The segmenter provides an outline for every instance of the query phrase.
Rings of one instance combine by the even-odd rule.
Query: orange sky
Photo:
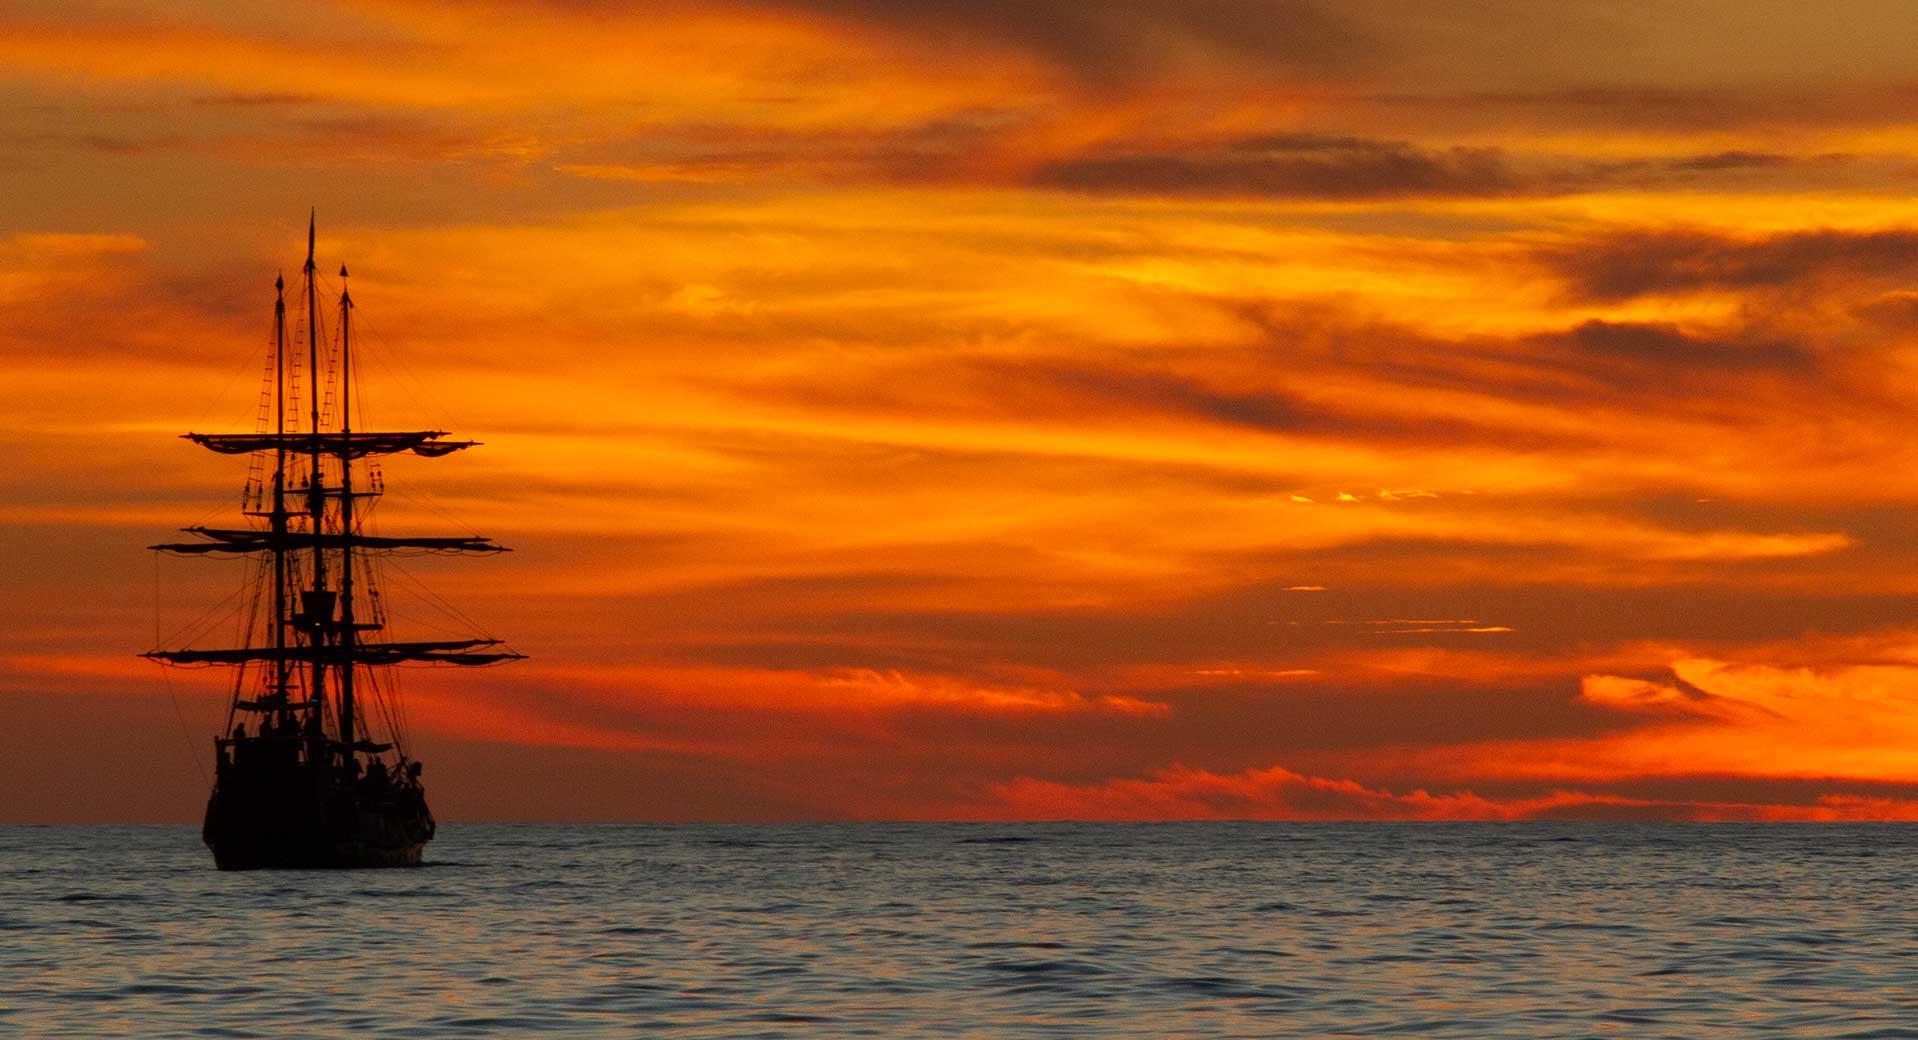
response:
[[[297,270],[307,207],[318,207],[320,267],[351,266],[369,414],[385,426],[438,425],[487,442],[471,454],[391,462],[385,529],[498,536],[515,554],[405,567],[532,659],[503,669],[407,671],[416,747],[444,819],[1918,817],[1918,239],[1915,14],[1904,3],[1428,4],[1410,2],[773,0],[436,5],[409,0],[231,5],[13,0],[0,5],[0,790],[0,821],[196,820],[223,698],[217,675],[162,671],[133,655],[194,621],[241,578],[219,561],[150,559],[142,547],[234,507],[245,465],[191,449],[175,433],[250,428],[276,273]]]

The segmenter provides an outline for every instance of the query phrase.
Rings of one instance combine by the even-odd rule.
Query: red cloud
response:
[[[979,818],[1056,819],[1135,821],[1188,819],[1484,821],[1542,819],[1680,819],[1704,821],[1851,821],[1918,820],[1918,800],[1827,795],[1808,805],[1722,802],[1659,801],[1566,790],[1504,800],[1489,799],[1469,792],[1434,794],[1420,788],[1404,794],[1365,786],[1352,780],[1307,776],[1277,766],[1225,775],[1182,767],[1167,768],[1146,779],[1116,778],[1082,786],[1023,777],[993,789],[997,802],[976,813]]]

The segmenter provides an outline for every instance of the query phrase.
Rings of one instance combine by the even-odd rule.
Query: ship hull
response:
[[[423,845],[432,838],[436,826],[418,787],[396,787],[369,792],[362,783],[335,780],[330,770],[297,768],[273,777],[227,777],[216,785],[208,804],[202,836],[220,870],[393,868],[420,866]]]

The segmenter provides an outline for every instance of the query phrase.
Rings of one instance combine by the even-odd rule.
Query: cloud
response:
[[[1710,291],[1766,289],[1838,278],[1854,285],[1906,284],[1918,269],[1918,231],[1898,227],[1878,230],[1820,230],[1744,237],[1693,229],[1628,229],[1597,235],[1538,251],[1538,259],[1580,298],[1597,301],[1621,301],[1647,296]]]
[[[223,367],[230,358],[222,341],[244,323],[249,334],[263,329],[271,298],[270,278],[260,278],[253,308],[242,315],[233,299],[232,268],[160,271],[151,243],[143,236],[120,233],[38,233],[0,239],[0,360],[12,361],[18,374],[38,369],[52,370],[84,361],[143,365],[153,359],[190,363],[216,357]],[[89,394],[117,393],[125,379],[110,386],[90,386]],[[41,403],[30,398],[19,401],[16,413],[36,411]]]
[[[1683,170],[1713,171],[1739,169],[1764,169],[1787,165],[1793,161],[1791,157],[1779,154],[1735,149],[1672,160],[1669,165],[1674,169]]]
[[[1757,175],[1835,176],[1848,171],[1842,156],[1803,157],[1743,150],[1605,159],[1543,150],[1339,134],[1295,129],[1287,119],[1268,132],[1246,135],[1237,119],[1179,127],[1171,139],[1156,138],[1153,118],[1105,114],[1092,105],[1067,109],[982,99],[980,103],[912,123],[874,127],[683,124],[654,124],[646,133],[572,145],[559,169],[571,176],[636,183],[777,181],[789,184],[836,178],[906,186],[1010,188],[1033,187],[1102,196],[1355,202],[1428,199],[1545,198],[1585,192],[1700,186],[1713,181],[1749,186]]]
[[[1674,369],[1707,370],[1723,374],[1748,369],[1767,369],[1787,373],[1807,371],[1812,355],[1804,344],[1780,339],[1759,339],[1737,333],[1715,336],[1691,334],[1672,323],[1617,322],[1594,319],[1582,322],[1564,334],[1541,336],[1540,341],[1555,347],[1569,348],[1580,354],[1579,363],[1588,369],[1595,363],[1616,362],[1647,367],[1647,381],[1668,381]]]
[[[283,91],[252,91],[230,90],[205,95],[195,98],[193,103],[204,106],[271,107],[312,105],[322,100],[318,95],[303,92]]]
[[[1155,151],[1129,152],[1113,148],[1043,164],[1028,177],[1035,186],[1101,193],[1299,198],[1343,200],[1462,196],[1483,198],[1519,192],[1520,182],[1498,149],[1457,147],[1435,151],[1404,142],[1311,134],[1289,133],[1176,146]]]
[[[1696,698],[1672,684],[1612,675],[1587,675],[1581,681],[1580,698],[1584,701],[1607,709],[1640,713],[1689,715],[1699,713]]]
[[[1226,62],[1252,78],[1348,78],[1381,57],[1381,44],[1362,24],[1331,5],[1310,0],[1214,0],[1200,5],[1171,0],[1063,0],[1038,4],[1012,0],[981,0],[957,4],[933,0],[765,0],[765,8],[793,10],[839,22],[858,30],[906,34],[921,46],[938,45],[961,55],[984,45],[1007,46],[1040,59],[1086,85],[1107,89],[1132,86],[1210,63]]]
[[[1421,789],[1400,793],[1347,780],[1305,775],[1277,766],[1229,774],[1172,766],[1145,778],[1117,778],[1086,784],[1061,783],[1024,777],[993,787],[993,800],[974,811],[979,818],[1133,821],[1204,819],[1310,820],[1615,820],[1638,819],[1715,821],[1852,820],[1918,820],[1918,800],[1856,796],[1826,796],[1808,804],[1782,804],[1654,800],[1568,790],[1501,799],[1485,798],[1470,792],[1434,793]]]
[[[1163,718],[1170,714],[1170,706],[1119,693],[1086,695],[1068,688],[991,681],[954,674],[857,667],[782,669],[706,666],[618,666],[570,668],[533,664],[515,669],[514,678],[521,683],[542,683],[556,688],[573,687],[576,695],[606,707],[652,713],[663,709],[720,712],[748,710],[777,715],[842,715],[926,712],[1018,717],[1100,713],[1126,717]]]
[[[1559,782],[1659,776],[1756,777],[1826,781],[1918,784],[1918,657],[1906,643],[1898,662],[1794,667],[1693,657],[1675,660],[1663,679],[1596,673],[1581,680],[1580,702],[1637,721],[1623,730],[1570,739],[1502,742],[1419,753],[1429,762],[1445,760],[1456,775]]]
[[[1563,135],[1569,127],[1584,133],[1658,135],[1677,142],[1745,131],[1756,141],[1777,141],[1793,130],[1829,131],[1833,129],[1899,125],[1906,120],[1917,86],[1907,80],[1828,79],[1814,87],[1794,87],[1732,75],[1716,86],[1681,85],[1673,82],[1607,83],[1602,72],[1579,81],[1568,68],[1559,67],[1554,84],[1530,89],[1460,90],[1440,80],[1424,84],[1425,89],[1361,94],[1351,100],[1424,125],[1471,132],[1493,130],[1506,135]],[[1739,157],[1756,157],[1760,165],[1770,153],[1744,146],[1719,152],[1739,164]],[[1667,25],[1650,31],[1659,37],[1672,35]]]
[[[699,183],[775,184],[788,189],[796,185],[859,183],[916,186],[992,184],[1005,179],[994,168],[1005,139],[1021,132],[1031,117],[1017,110],[980,106],[953,110],[923,120],[892,125],[781,126],[754,119],[736,123],[654,123],[638,133],[612,135],[596,141],[571,143],[554,169],[571,177],[638,184]]]
[[[1040,162],[1025,174],[1025,184],[1097,194],[1350,202],[1363,201],[1538,199],[1583,193],[1655,190],[1662,187],[1697,189],[1710,180],[1747,185],[1756,175],[1777,176],[1787,171],[1798,181],[1847,173],[1847,157],[1824,154],[1810,158],[1737,149],[1701,154],[1586,155],[1517,140],[1516,147],[1482,144],[1443,144],[1443,137],[1408,140],[1289,130],[1249,136],[1198,136],[1168,141],[1112,139]]]

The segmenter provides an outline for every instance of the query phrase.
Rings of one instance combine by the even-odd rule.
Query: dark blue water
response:
[[[28,1037],[1234,1037],[1918,1037],[1918,827],[1508,824],[1371,825],[1177,824],[1169,825],[446,826],[420,871],[219,874],[188,827],[0,827],[0,1034]]]

